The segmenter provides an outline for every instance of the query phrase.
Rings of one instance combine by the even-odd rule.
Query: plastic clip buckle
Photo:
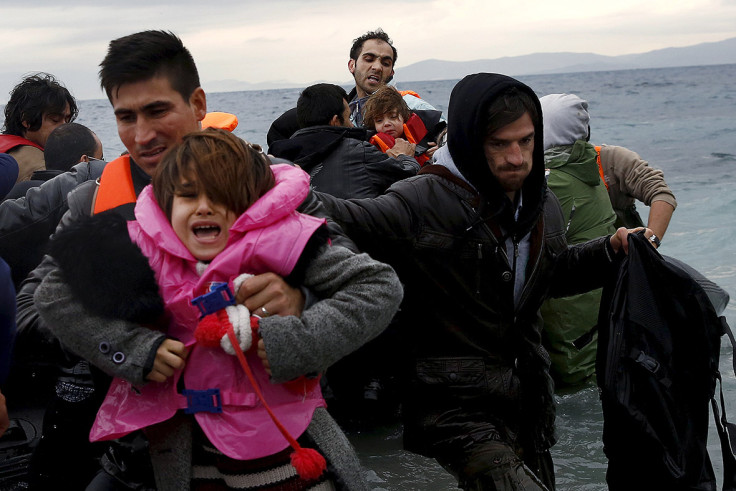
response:
[[[192,305],[196,306],[200,312],[200,319],[204,318],[205,316],[216,312],[223,309],[227,306],[231,305],[235,305],[235,296],[229,288],[227,283],[215,283],[210,287],[210,291],[191,300]]]
[[[182,391],[182,395],[186,396],[187,402],[187,407],[183,409],[185,414],[192,414],[200,412],[222,413],[222,406],[220,390],[217,387],[212,389],[198,390],[193,390],[187,389]]]

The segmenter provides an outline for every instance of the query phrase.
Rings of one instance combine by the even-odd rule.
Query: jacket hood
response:
[[[587,140],[590,116],[588,110],[588,102],[573,94],[550,94],[540,98],[545,123],[544,146],[545,150],[555,146],[572,145],[578,140]]]
[[[287,164],[277,164],[269,166],[275,177],[275,186],[268,191],[239,216],[231,226],[229,231],[228,246],[238,240],[249,231],[269,226],[294,212],[307,196],[309,189],[309,176],[300,168]],[[159,206],[154,196],[152,186],[148,185],[139,195],[135,208],[136,221],[131,223],[134,228],[139,227],[168,253],[174,256],[193,261],[193,257],[176,235],[168,219]]]
[[[540,214],[546,190],[543,139],[542,110],[538,99],[533,90],[521,82],[504,75],[488,73],[479,73],[466,76],[452,90],[448,107],[448,123],[447,144],[454,163],[465,178],[479,193],[489,207],[491,215],[495,216],[506,230],[518,234],[529,230]],[[535,135],[532,168],[522,187],[523,205],[518,221],[514,222],[512,205],[503,188],[492,173],[488,165],[483,148],[485,138],[486,118],[488,107],[501,93],[513,87],[530,95],[538,109],[539,121],[535,127]]]
[[[597,153],[594,146],[582,140],[578,140],[573,146],[560,146],[545,151],[545,156],[547,168],[561,171],[574,177],[589,186],[598,186],[601,182],[601,178],[597,162]]]
[[[269,149],[269,153],[276,157],[286,159],[297,164],[307,172],[311,171],[314,167],[324,161],[344,139],[349,138],[364,141],[368,141],[368,134],[366,129],[321,125],[301,129],[294,133],[291,138],[274,142]]]

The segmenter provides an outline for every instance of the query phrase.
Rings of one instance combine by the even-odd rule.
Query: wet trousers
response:
[[[438,456],[437,460],[441,465],[458,479],[458,485],[462,490],[475,491],[554,491],[554,470],[552,460],[548,451],[541,454],[535,454],[532,459],[526,458],[524,462],[507,442],[493,440],[483,442],[479,442],[452,457],[448,455]]]

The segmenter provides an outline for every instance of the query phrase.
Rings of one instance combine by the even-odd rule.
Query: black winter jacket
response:
[[[310,174],[312,188],[342,198],[355,198],[374,197],[380,195],[393,183],[404,178],[416,175],[420,166],[413,157],[404,155],[394,159],[367,142],[367,131],[362,128],[337,127],[324,125],[305,128],[297,131],[291,138],[274,142],[270,148],[271,155],[290,160]]]
[[[11,268],[14,283],[17,291],[24,278],[41,262],[48,240],[68,208],[67,196],[69,192],[83,182],[99,178],[106,163],[102,161],[78,163],[69,171],[52,178],[40,185],[28,190],[24,197],[4,200],[0,205],[0,257],[4,258]]]
[[[549,192],[543,214],[534,225],[531,235],[532,254],[526,271],[527,280],[519,306],[514,308],[512,266],[493,222],[485,223],[477,194],[443,168],[431,165],[418,176],[395,184],[385,195],[373,200],[340,201],[320,194],[327,208],[353,240],[373,256],[394,266],[405,286],[404,309],[412,327],[407,348],[412,372],[408,374],[411,385],[404,410],[407,444],[410,449],[426,453],[429,444],[423,437],[430,414],[440,413],[453,407],[485,406],[492,416],[503,421],[511,432],[520,431],[523,422],[535,421],[537,430],[531,438],[537,446],[546,447],[553,442],[553,388],[548,373],[549,359],[541,344],[539,309],[544,297],[577,293],[601,286],[603,276],[596,274],[610,268],[604,238],[568,249],[564,234],[564,222],[556,198]],[[523,400],[526,394],[532,401]]]

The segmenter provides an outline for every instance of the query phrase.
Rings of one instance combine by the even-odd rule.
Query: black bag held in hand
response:
[[[604,288],[598,324],[600,328],[597,357],[597,381],[601,394],[604,422],[603,435],[604,451],[608,458],[607,482],[611,490],[665,489],[670,490],[716,490],[716,479],[707,449],[709,402],[712,407],[723,454],[723,490],[736,491],[736,425],[727,421],[722,388],[720,388],[720,411],[715,389],[721,381],[719,369],[720,342],[723,334],[727,334],[734,346],[733,335],[724,317],[718,317],[705,291],[683,269],[665,261],[641,233],[629,235],[629,253],[621,257],[618,272]]]

